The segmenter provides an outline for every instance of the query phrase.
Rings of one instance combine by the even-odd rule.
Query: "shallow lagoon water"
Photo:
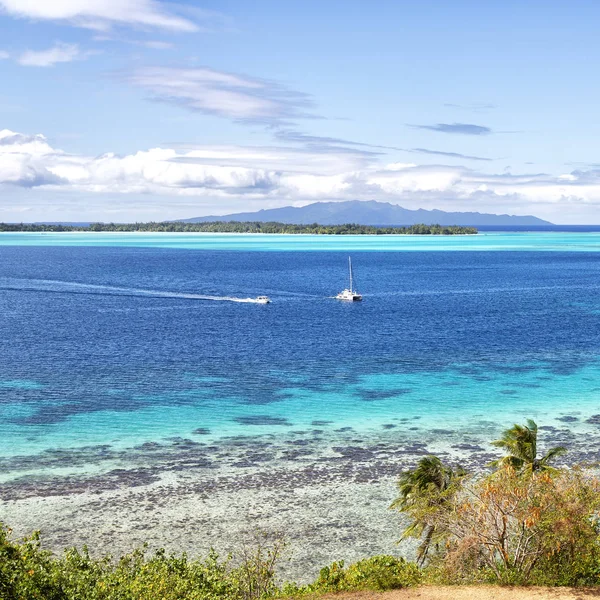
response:
[[[477,235],[438,236],[422,235],[325,235],[197,233],[104,232],[99,234],[80,232],[56,233],[0,233],[0,245],[144,247],[217,250],[293,251],[477,251],[521,250],[526,251],[587,251],[594,252],[600,250],[600,231],[537,231],[533,232],[513,231],[509,232],[484,232]]]
[[[360,486],[389,478],[427,451],[482,465],[492,456],[488,441],[513,422],[533,416],[543,427],[545,443],[565,443],[573,448],[572,459],[596,460],[600,418],[600,234],[547,232],[448,237],[306,236],[123,234],[0,234],[0,466],[5,515],[22,518],[19,498],[58,498],[53,510],[69,505],[73,494],[149,488],[174,476],[204,481],[201,493],[210,501],[213,482],[223,475],[222,487],[232,495],[285,486],[286,476],[300,498],[318,482]],[[347,254],[351,252],[363,303],[342,304],[330,298],[346,285]],[[274,302],[268,306],[206,299],[255,297],[267,293]],[[81,539],[72,530],[53,539],[56,546]],[[390,497],[379,500],[385,511]]]

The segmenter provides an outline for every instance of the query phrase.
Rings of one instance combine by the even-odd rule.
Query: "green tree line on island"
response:
[[[291,234],[341,235],[465,235],[478,233],[477,228],[462,226],[448,226],[420,224],[401,227],[382,227],[354,224],[332,225],[307,224],[307,225],[257,221],[241,222],[218,221],[197,223],[175,222],[119,223],[92,223],[87,226],[52,224],[24,223],[18,224],[0,223],[0,232],[135,232],[234,233]]]
[[[253,600],[283,598],[319,598],[336,592],[370,590],[377,591],[417,586],[423,583],[451,585],[490,584],[561,586],[597,586],[600,590],[600,480],[582,467],[559,467],[552,463],[567,450],[561,447],[553,448],[538,457],[538,427],[532,420],[509,428],[493,445],[504,450],[505,456],[489,465],[485,472],[470,473],[459,466],[446,464],[437,456],[426,456],[398,478],[398,496],[390,508],[405,515],[403,536],[419,539],[416,563],[399,556],[383,555],[366,558],[347,566],[341,560],[323,568],[311,584],[281,583],[277,577],[277,567],[287,551],[284,535],[259,533],[229,557],[218,557],[213,550],[203,558],[167,554],[163,549],[151,554],[144,548],[118,558],[93,556],[87,549],[68,549],[60,556],[43,549],[37,533],[23,540],[13,540],[8,529],[0,525],[0,599],[5,600]]]

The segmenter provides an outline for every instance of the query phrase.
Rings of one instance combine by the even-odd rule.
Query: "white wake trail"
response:
[[[255,298],[248,297],[246,298],[231,296],[221,296],[152,290],[136,288],[131,288],[55,280],[37,280],[33,279],[23,280],[12,279],[8,281],[14,285],[17,284],[19,288],[11,287],[11,289],[18,289],[36,291],[68,292],[70,291],[81,290],[80,294],[86,290],[97,292],[104,292],[145,297],[154,297],[188,299],[212,301],[220,301],[242,303],[261,303]]]

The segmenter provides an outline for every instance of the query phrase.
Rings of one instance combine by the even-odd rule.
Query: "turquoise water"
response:
[[[418,443],[435,452],[470,452],[483,460],[491,450],[486,442],[511,423],[531,416],[546,428],[547,443],[566,440],[586,459],[595,458],[586,443],[597,435],[600,409],[600,239],[599,233],[499,233],[441,238],[425,236],[285,236],[197,234],[68,234],[0,234],[0,312],[3,324],[0,345],[0,464],[3,480],[100,472],[159,461],[164,465],[192,447],[217,457],[225,446],[243,445],[245,452],[268,439],[275,455],[290,445],[318,441],[321,455],[335,457],[342,443],[365,449],[383,438],[401,449]],[[365,295],[362,304],[340,304],[330,297],[345,287],[347,253],[352,253],[359,289]],[[267,293],[274,302],[267,306],[234,301]]]
[[[454,250],[473,251],[498,251],[502,250],[525,251],[581,251],[592,252],[600,250],[600,232],[589,233],[563,232],[537,232],[533,233],[511,232],[492,232],[466,236],[418,236],[394,235],[384,236],[350,235],[341,236],[190,233],[72,233],[0,233],[0,245],[145,247],[218,250],[295,251],[446,251]]]

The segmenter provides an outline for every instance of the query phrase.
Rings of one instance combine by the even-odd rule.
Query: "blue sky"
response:
[[[139,220],[179,218],[306,203],[322,200],[373,199],[413,207],[534,215],[559,223],[597,223],[600,198],[600,121],[597,116],[599,85],[594,68],[600,57],[598,2],[352,1],[253,2],[182,0],[0,0],[0,220]]]

